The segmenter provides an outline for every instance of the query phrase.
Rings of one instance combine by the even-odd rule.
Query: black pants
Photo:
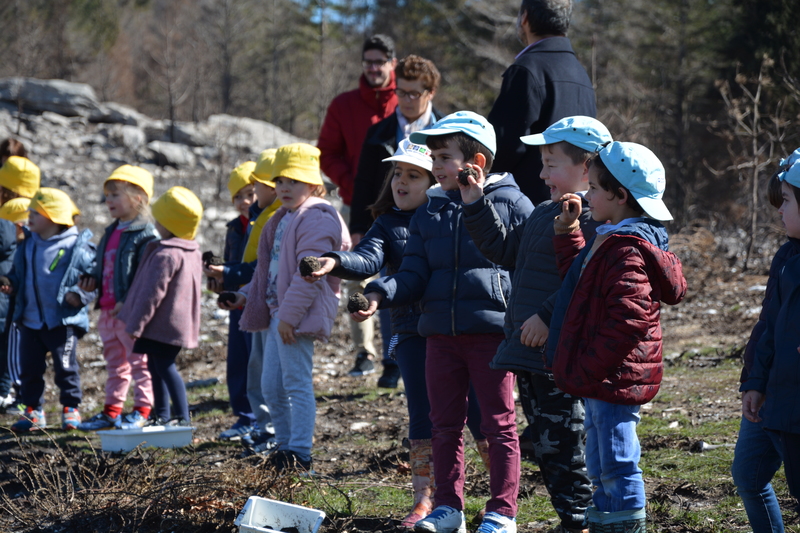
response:
[[[55,377],[55,383],[60,389],[60,403],[66,407],[78,408],[82,398],[79,370],[77,360],[77,329],[71,326],[61,326],[51,329],[33,329],[20,325],[20,360],[21,400],[25,406],[40,409],[44,402],[44,393],[45,387],[44,376],[47,364],[46,357],[48,352],[52,354]]]
[[[171,420],[170,397],[177,417],[187,421],[190,421],[188,402],[184,383],[176,368],[175,361],[182,347],[172,345],[149,339],[140,338],[135,341],[133,348],[133,352],[147,354],[148,368],[151,372],[154,398],[154,409],[156,417],[166,420]]]

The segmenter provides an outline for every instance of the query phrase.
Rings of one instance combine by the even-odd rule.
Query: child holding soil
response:
[[[98,246],[97,259],[92,275],[81,280],[80,287],[89,292],[99,289],[97,306],[100,310],[97,326],[103,345],[103,351],[108,377],[105,386],[105,401],[103,410],[79,425],[78,430],[93,431],[113,428],[132,429],[144,426],[150,414],[153,402],[152,382],[146,354],[133,352],[134,339],[126,332],[126,324],[116,317],[124,303],[147,244],[159,238],[154,226],[149,220],[148,205],[153,192],[153,175],[145,169],[129,165],[123,165],[115,170],[104,183],[103,190],[107,207],[114,220],[106,229]],[[123,407],[132,380],[134,384],[134,403],[132,412],[122,416]]]
[[[781,204],[779,210],[790,241],[785,247],[792,247],[790,251],[784,250],[785,262],[777,276],[767,310],[765,327],[756,347],[748,377],[741,386],[743,416],[750,424],[763,426],[772,443],[764,442],[764,450],[760,454],[752,444],[741,450],[737,442],[736,454],[748,453],[751,460],[747,465],[738,466],[742,468],[756,469],[763,476],[768,473],[775,474],[782,458],[788,487],[792,496],[800,503],[800,412],[797,408],[800,401],[800,332],[797,328],[800,288],[800,258],[796,253],[797,241],[800,237],[800,161],[796,161],[784,172],[777,174],[781,185]],[[770,516],[775,516],[775,523],[762,515],[757,523],[751,516],[751,506],[747,505],[748,516],[755,530],[773,530],[782,524],[779,507],[771,509]],[[775,458],[772,448],[776,449],[780,456]],[[741,460],[737,457],[735,463]]]
[[[133,353],[147,354],[147,365],[152,377],[155,415],[150,414],[156,425],[172,424],[190,425],[190,417],[185,385],[175,365],[176,358],[182,348],[195,348],[198,344],[202,283],[202,258],[195,238],[204,211],[200,201],[188,188],[172,187],[153,204],[151,210],[156,221],[155,228],[162,238],[147,244],[124,303],[116,318],[126,324],[126,332],[134,338]],[[170,397],[177,417],[171,420]]]
[[[378,273],[386,264],[388,276],[399,270],[409,233],[408,225],[417,208],[427,201],[426,191],[437,182],[431,172],[431,151],[426,146],[413,144],[407,139],[400,142],[394,156],[382,160],[394,164],[374,205],[370,206],[375,222],[351,252],[328,252],[319,258],[320,269],[303,279],[313,282],[328,274],[345,279],[367,279]],[[434,480],[432,468],[430,407],[424,370],[426,357],[425,339],[418,334],[417,328],[420,314],[419,304],[414,303],[391,309],[394,352],[404,381],[409,419],[408,433],[414,502],[413,508],[401,522],[402,529],[413,529],[415,523],[430,514],[433,504]],[[480,431],[480,411],[474,391],[470,392],[468,423],[483,458],[488,459],[488,444]]]
[[[328,339],[337,312],[339,296],[339,280],[330,276],[324,283],[310,284],[303,281],[298,269],[298,262],[305,256],[316,256],[333,249],[343,250],[349,247],[349,237],[344,223],[337,211],[323,198],[325,191],[319,168],[319,149],[308,144],[296,143],[280,147],[275,154],[273,170],[276,194],[283,204],[264,227],[259,244],[257,266],[251,283],[240,289],[232,302],[220,302],[221,306],[230,309],[246,305],[239,326],[246,331],[267,331],[263,357],[263,371],[261,375],[261,389],[272,417],[277,448],[270,458],[271,464],[278,469],[311,469],[311,458],[316,409],[312,377],[314,339]]]
[[[0,285],[0,291],[6,294],[15,293],[14,321],[19,326],[20,334],[21,372],[20,401],[26,408],[11,430],[20,433],[38,429],[46,425],[43,407],[45,384],[46,356],[48,352],[52,354],[56,385],[59,387],[63,429],[75,429],[81,421],[78,407],[82,399],[77,354],[77,339],[88,331],[89,320],[86,308],[95,295],[84,291],[78,286],[81,276],[90,274],[95,258],[95,247],[90,241],[92,233],[88,230],[79,232],[72,222],[76,207],[67,194],[57,189],[41,188],[32,197],[29,213],[29,234],[16,250],[13,269],[9,276],[10,285]]]
[[[646,147],[633,143],[612,142],[604,146],[590,162],[586,197],[594,220],[603,224],[597,227],[595,237],[586,242],[579,219],[583,198],[573,193],[561,197],[561,211],[554,223],[554,246],[559,269],[565,276],[557,296],[551,320],[547,348],[548,367],[552,367],[555,385],[565,393],[585,398],[586,470],[595,490],[592,495],[594,505],[586,510],[589,532],[621,531],[644,532],[646,495],[639,462],[640,447],[636,429],[639,419],[639,408],[657,394],[663,374],[660,301],[674,306],[682,300],[687,289],[679,259],[668,251],[667,231],[658,220],[672,220],[671,215],[661,199],[665,186],[664,168],[657,157]]]

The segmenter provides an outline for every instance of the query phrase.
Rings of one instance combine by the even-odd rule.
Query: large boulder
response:
[[[63,80],[42,80],[30,78],[13,77],[9,78],[0,78],[0,100],[20,105],[25,109],[41,112],[50,111],[65,116],[74,116],[91,117],[99,112],[100,105],[92,87],[86,84],[68,82]]]
[[[195,155],[189,148],[182,144],[172,143],[161,141],[152,141],[146,145],[154,154],[156,163],[160,166],[164,166],[168,165],[176,167],[194,167],[196,163]]]
[[[131,107],[121,104],[113,102],[105,102],[100,104],[97,110],[93,115],[89,117],[92,122],[112,123],[143,127],[147,123],[151,121],[151,119]]]
[[[217,146],[226,146],[235,150],[258,154],[265,149],[277,147],[287,144],[306,141],[288,133],[275,125],[262,121],[243,117],[239,117],[223,114],[217,114],[209,117],[206,123],[200,126],[201,131],[205,132],[208,138]]]

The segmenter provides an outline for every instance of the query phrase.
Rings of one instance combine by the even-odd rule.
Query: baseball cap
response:
[[[781,181],[784,181],[796,187],[800,188],[800,159],[798,159],[785,171],[779,174],[777,178]]]
[[[440,136],[460,132],[474,139],[489,149],[493,156],[496,152],[496,138],[493,126],[482,116],[470,111],[459,111],[444,117],[427,129],[412,133],[409,138],[412,143],[425,145],[428,136]]]
[[[548,127],[542,133],[524,136],[519,138],[523,143],[529,145],[543,145],[566,142],[589,152],[593,153],[600,149],[604,144],[613,140],[609,131],[601,122],[594,118],[585,116],[574,116],[561,119]]]
[[[779,164],[781,167],[786,166],[791,166],[800,159],[800,147],[793,152],[786,158],[781,160]]]
[[[612,142],[599,150],[599,157],[611,173],[631,194],[637,201],[647,215],[656,220],[665,221],[674,219],[662,200],[663,193],[665,189],[665,171],[663,165],[654,153],[643,145],[627,142]]]
[[[413,143],[408,139],[403,139],[398,145],[398,147],[393,156],[392,156],[381,161],[388,162],[397,161],[412,164],[420,167],[430,172],[432,168],[431,150],[427,146]]]

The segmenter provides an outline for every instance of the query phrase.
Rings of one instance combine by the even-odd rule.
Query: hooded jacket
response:
[[[422,309],[418,330],[419,336],[501,333],[511,287],[509,270],[490,261],[481,254],[464,226],[461,194],[459,190],[443,191],[439,185],[427,190],[428,203],[418,208],[411,221],[409,238],[399,273],[372,281],[365,289],[364,293],[375,292],[383,295],[382,307],[395,307],[420,301]],[[534,211],[530,200],[521,193],[510,174],[493,174],[488,176],[484,184],[484,193],[492,202],[503,224],[507,227],[517,227]]]
[[[642,218],[616,230],[602,242],[581,272],[582,264],[594,241],[585,242],[582,231],[554,236],[554,244],[560,271],[566,274],[556,300],[547,346],[547,356],[557,387],[568,394],[615,404],[640,405],[649,402],[658,392],[663,375],[660,301],[672,305],[679,303],[685,295],[687,286],[679,259],[668,251],[668,237],[665,229],[658,221]]]
[[[320,131],[317,146],[321,150],[320,161],[321,169],[339,188],[339,194],[346,205],[352,204],[353,184],[357,170],[361,150],[369,127],[392,114],[397,106],[397,97],[395,93],[395,75],[392,71],[390,83],[385,87],[371,87],[363,74],[359,79],[359,88],[339,95],[331,102]]]
[[[13,264],[15,252],[17,247],[16,230],[15,224],[7,220],[0,219],[0,275],[4,276],[8,276],[11,271]],[[10,296],[0,292],[0,332],[5,331],[10,307]]]

